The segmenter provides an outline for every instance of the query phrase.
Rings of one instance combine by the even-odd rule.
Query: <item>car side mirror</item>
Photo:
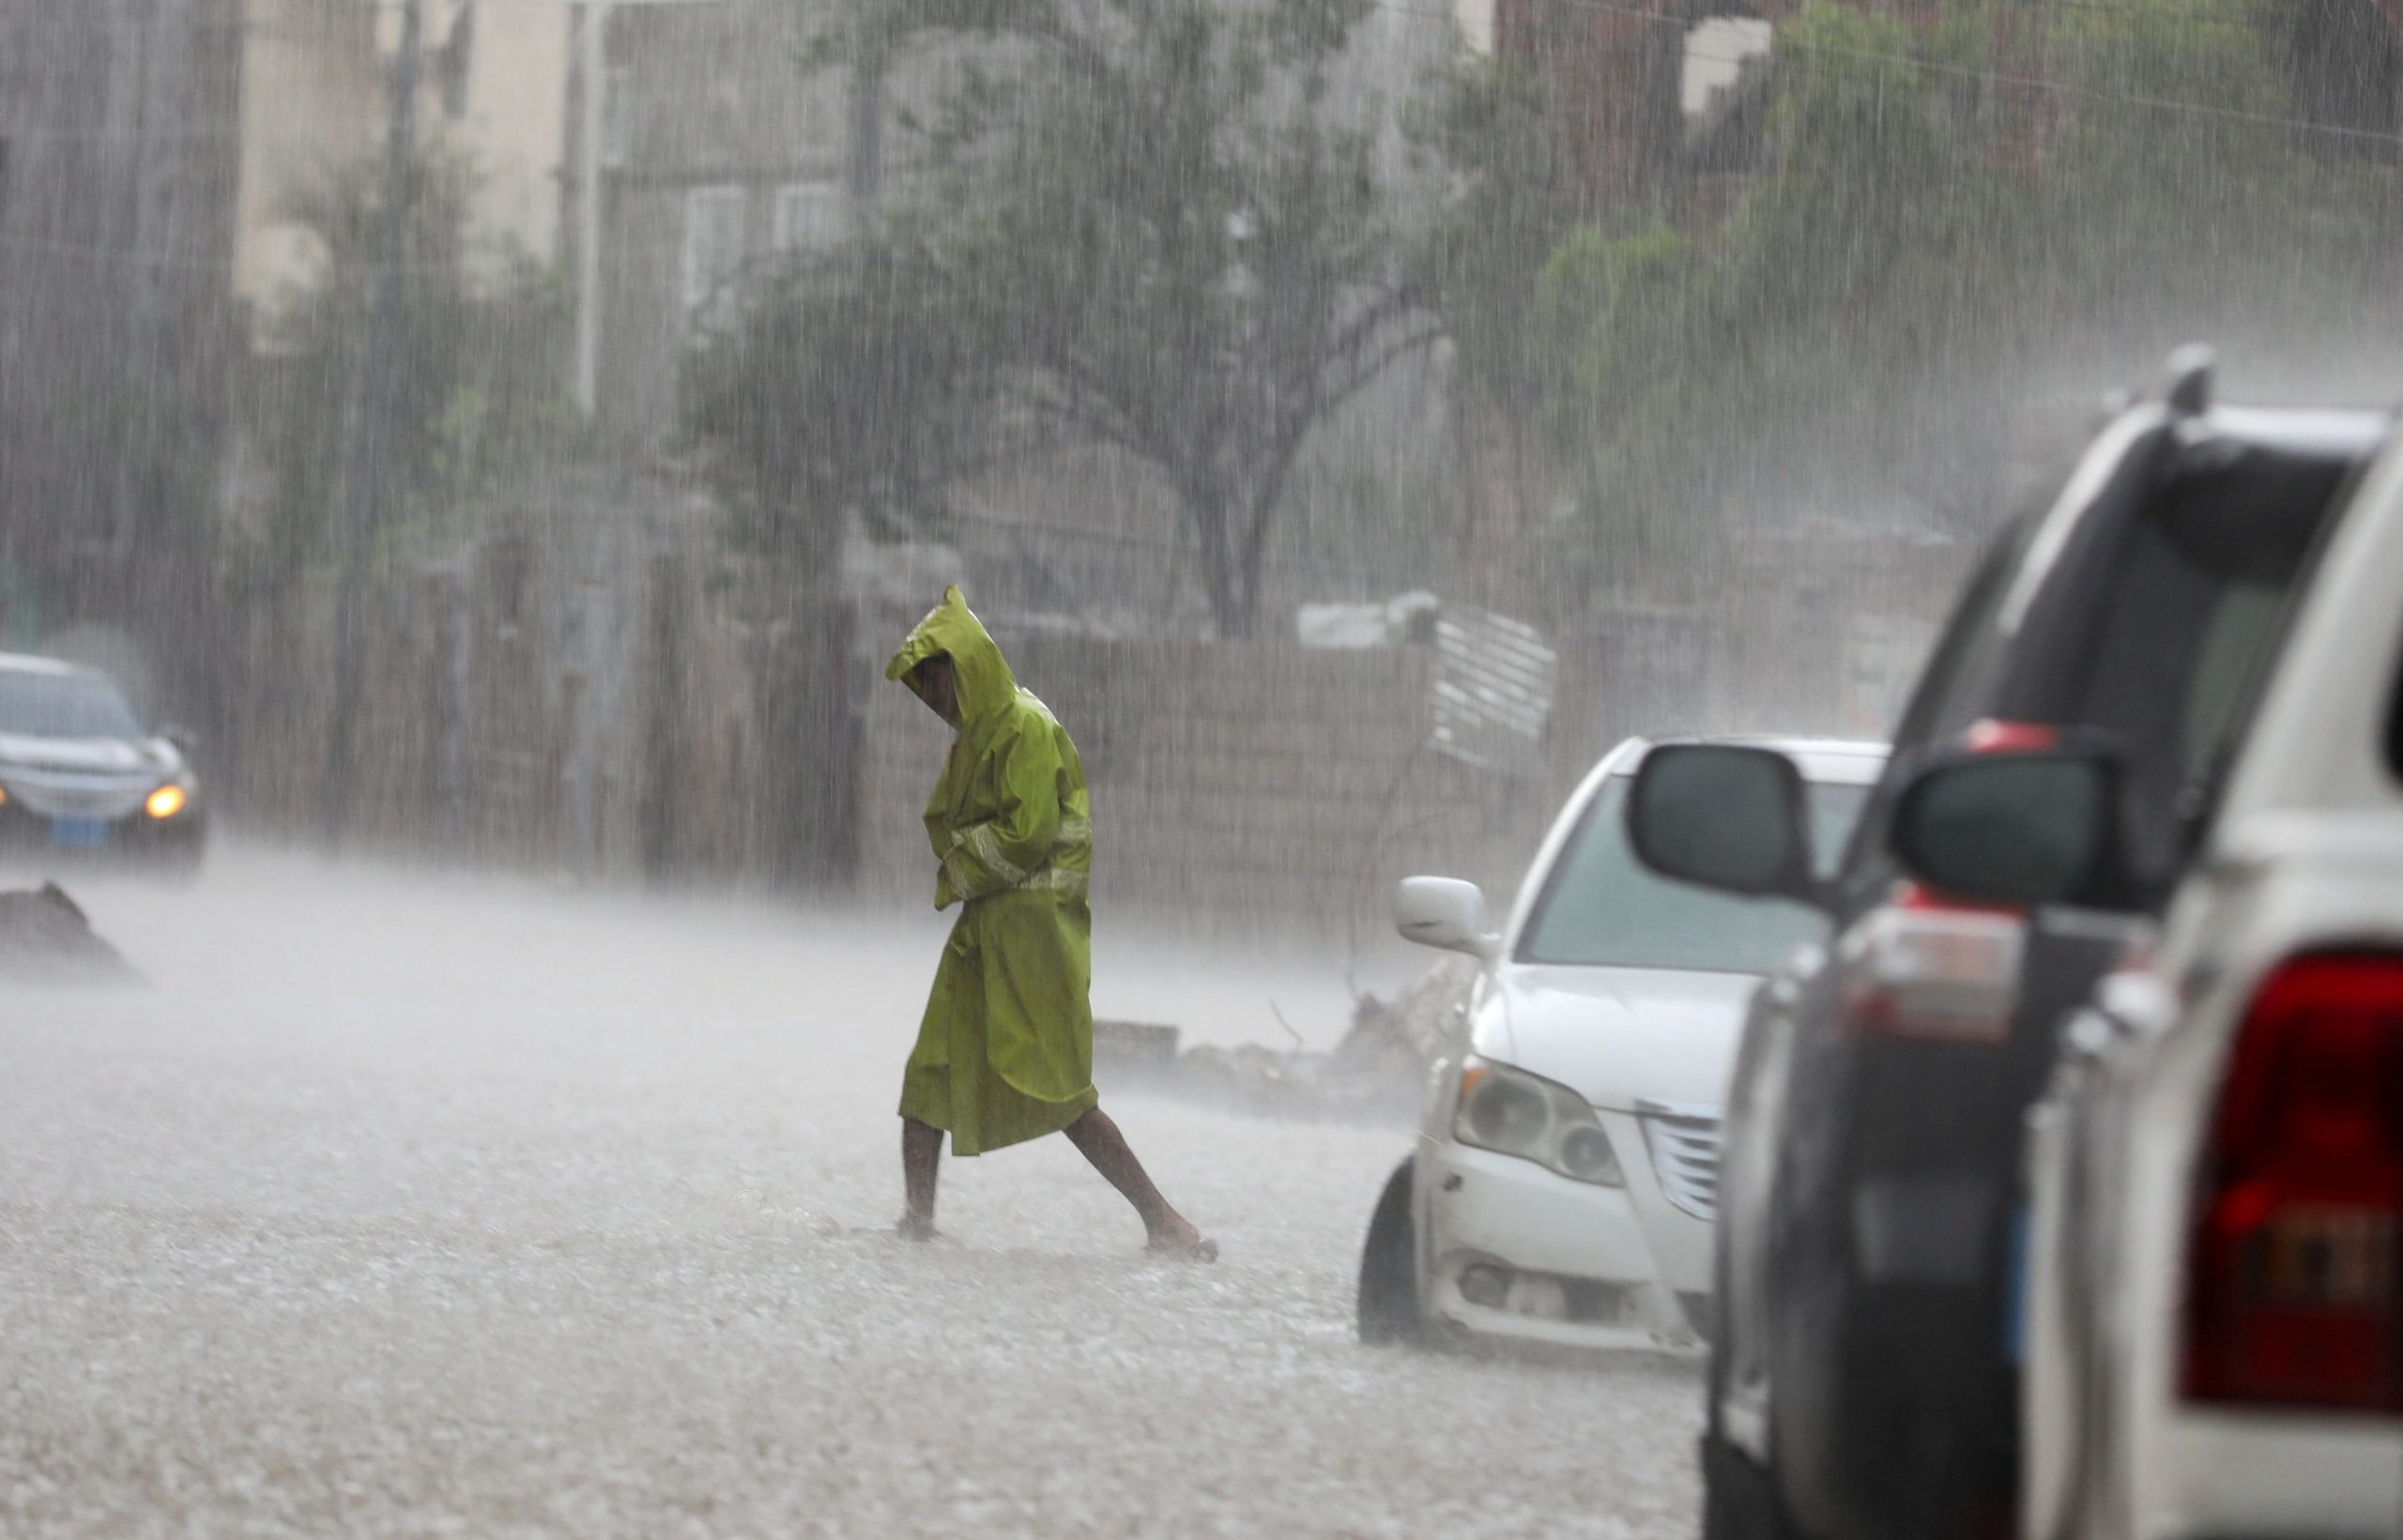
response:
[[[200,746],[199,735],[190,728],[177,724],[170,724],[160,729],[158,736],[170,743],[181,754],[189,758]]]
[[[2109,908],[2127,906],[2132,896],[2121,856],[2123,761],[2105,749],[2068,747],[2036,752],[1945,758],[1918,772],[1899,798],[1889,832],[1890,847],[1908,875],[1948,896],[2013,906],[2068,904]]]
[[[1643,863],[1663,876],[1744,896],[1788,898],[1825,908],[1828,890],[1814,875],[1808,791],[1800,770],[1792,759],[1771,749],[1718,744],[1670,744],[1646,752],[1628,799],[1626,817],[1630,845]]]
[[[1476,884],[1457,879],[1429,877],[1412,877],[1399,883],[1394,903],[1395,928],[1403,938],[1421,945],[1465,953],[1490,962],[1499,951],[1499,938],[1487,931],[1485,897]]]

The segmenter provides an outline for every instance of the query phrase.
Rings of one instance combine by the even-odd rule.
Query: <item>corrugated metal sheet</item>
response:
[[[1557,681],[1558,657],[1535,628],[1506,617],[1468,607],[1446,606],[1436,621],[1431,746],[1440,754],[1479,769],[1510,776],[1538,771]]]

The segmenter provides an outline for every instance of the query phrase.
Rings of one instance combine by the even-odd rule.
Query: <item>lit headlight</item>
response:
[[[163,820],[174,817],[183,811],[188,804],[189,798],[183,787],[173,783],[159,787],[145,800],[145,808],[151,817]]]
[[[1590,1105],[1569,1089],[1507,1065],[1473,1059],[1463,1070],[1454,1121],[1453,1136],[1462,1143],[1534,1161],[1573,1180],[1599,1185],[1623,1185],[1623,1176],[1607,1136]]]

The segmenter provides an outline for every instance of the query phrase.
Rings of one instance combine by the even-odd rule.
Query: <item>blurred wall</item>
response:
[[[22,645],[71,618],[134,625],[163,650],[187,647],[205,576],[209,517],[225,418],[225,375],[238,333],[230,280],[241,65],[238,0],[17,0],[0,7],[0,638]]]
[[[1094,807],[1096,906],[1153,915],[1204,932],[1340,936],[1355,922],[1381,924],[1394,880],[1416,872],[1446,873],[1507,887],[1530,853],[1547,799],[1541,787],[1503,783],[1426,751],[1431,651],[1423,647],[1315,652],[1292,644],[1003,635],[1001,640],[1022,684],[1045,697],[1079,743]],[[946,752],[948,732],[904,690],[885,685],[869,698],[864,754],[859,892],[876,901],[927,903],[935,867],[919,817]]]
[[[467,864],[695,887],[759,887],[836,893],[871,905],[927,903],[934,866],[918,819],[947,747],[947,734],[905,691],[881,680],[881,663],[924,606],[806,590],[700,541],[706,501],[634,477],[551,471],[543,496],[486,510],[481,538],[384,573],[370,613],[353,846]],[[1428,750],[1432,649],[1416,646],[1325,651],[1289,641],[1219,642],[1160,633],[1103,636],[1014,613],[988,596],[985,611],[1020,679],[1053,706],[1082,751],[1096,816],[1096,902],[1112,911],[1233,938],[1381,936],[1394,880],[1419,872],[1467,877],[1506,896],[1563,799],[1613,744],[1628,735],[1765,730],[1875,736],[1891,717],[1955,582],[1962,554],[1892,546],[1882,567],[1836,543],[1828,557],[1733,573],[1708,606],[1603,609],[1557,637],[1560,684],[1540,764],[1518,780],[1472,770]],[[330,687],[330,594],[245,618],[229,719],[215,734],[202,770],[235,822],[257,833],[317,833]]]

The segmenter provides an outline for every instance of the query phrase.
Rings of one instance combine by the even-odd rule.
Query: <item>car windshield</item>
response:
[[[145,736],[137,717],[116,688],[106,679],[91,675],[38,673],[20,670],[0,670],[0,735],[38,738],[139,738]]]
[[[1756,974],[1768,972],[1790,949],[1813,938],[1825,923],[1824,914],[1798,903],[1728,895],[1655,875],[1637,860],[1627,839],[1622,810],[1630,777],[1614,774],[1595,798],[1550,874],[1516,953],[1522,962],[1568,966],[1619,967]],[[1848,837],[1871,790],[1865,785],[1814,784],[1809,786],[1815,852],[1822,864],[1831,863]]]

